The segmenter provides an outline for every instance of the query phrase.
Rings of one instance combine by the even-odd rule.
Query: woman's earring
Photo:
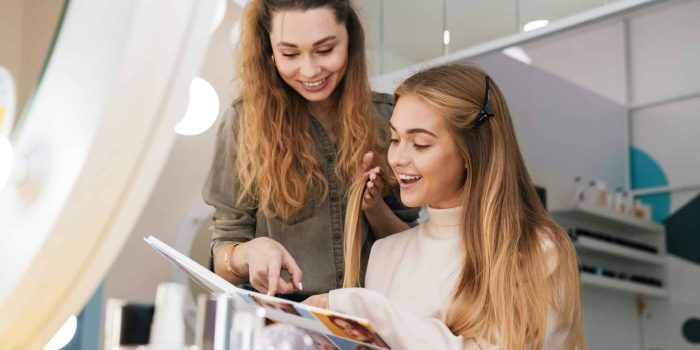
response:
[[[271,55],[271,59],[273,63],[275,63],[275,59],[274,55]]]

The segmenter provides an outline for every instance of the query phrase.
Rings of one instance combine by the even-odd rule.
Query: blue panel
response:
[[[99,349],[100,328],[102,317],[102,310],[104,291],[104,285],[102,282],[99,287],[85,306],[77,318],[77,328],[76,333],[72,340],[62,349],[66,350],[88,350]]]
[[[669,182],[662,168],[653,158],[643,151],[634,147],[630,147],[630,153],[631,189],[641,189],[653,187],[668,186]],[[671,199],[669,193],[662,193],[639,197],[643,203],[652,205],[652,219],[657,222],[661,222],[670,215]]]

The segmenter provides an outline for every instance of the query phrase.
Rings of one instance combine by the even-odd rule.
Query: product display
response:
[[[656,254],[658,253],[658,248],[654,246],[617,237],[606,233],[598,232],[593,231],[581,228],[570,228],[566,230],[572,240],[576,241],[578,236],[583,236],[607,242],[651,253]]]
[[[580,264],[580,271],[591,274],[615,279],[628,281],[636,283],[648,285],[656,287],[662,287],[663,285],[662,281],[656,278],[645,276],[635,275],[619,272],[604,268],[600,266],[593,266],[584,264]]]
[[[651,220],[651,214],[652,210],[651,205],[642,203],[639,199],[635,199],[633,195],[619,187],[616,189],[614,194],[609,191],[605,182],[601,180],[593,180],[589,181],[587,186],[585,186],[580,176],[574,177],[573,198],[574,205],[583,204],[591,205],[595,207],[602,208],[618,214],[627,215],[640,219],[647,220]]]

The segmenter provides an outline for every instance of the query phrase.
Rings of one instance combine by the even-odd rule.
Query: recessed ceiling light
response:
[[[502,50],[503,54],[528,65],[532,63],[532,59],[530,57],[521,47],[517,46],[512,46]]]
[[[523,26],[523,31],[526,32],[534,30],[545,26],[549,24],[549,20],[544,19],[540,19],[538,20],[534,20],[527,23]]]

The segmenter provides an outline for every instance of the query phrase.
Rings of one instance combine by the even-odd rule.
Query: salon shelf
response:
[[[669,294],[667,289],[658,287],[644,285],[642,284],[602,276],[594,275],[587,273],[581,273],[580,278],[582,285],[612,289],[649,297],[662,298],[668,297]]]
[[[574,243],[577,249],[604,253],[627,259],[654,265],[664,266],[666,263],[666,256],[664,255],[654,254],[606,242],[592,238],[581,236],[580,235]]]
[[[615,212],[608,209],[602,208],[586,203],[579,203],[570,209],[559,210],[552,212],[553,216],[567,219],[580,220],[594,223],[608,227],[621,232],[637,233],[660,234],[664,233],[664,226],[647,220],[643,220]]]

